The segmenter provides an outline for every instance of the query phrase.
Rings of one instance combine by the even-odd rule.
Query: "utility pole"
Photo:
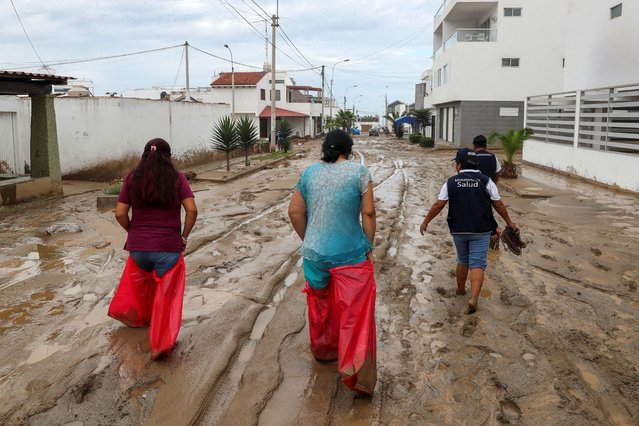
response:
[[[385,126],[383,127],[387,128],[388,123],[388,119],[386,117],[388,113],[388,108],[387,93],[388,85],[386,85],[385,98],[385,107],[384,112]]]
[[[321,103],[320,124],[320,128],[323,133],[324,131],[324,99],[325,77],[325,67],[326,66],[322,65],[321,76]]]
[[[190,102],[191,100],[190,92],[189,73],[189,64],[188,51],[188,47],[189,45],[187,40],[184,44],[185,48],[185,62],[186,80],[186,84],[184,98],[185,101]]]
[[[232,99],[231,103],[232,107],[232,111],[231,116],[234,121],[236,117],[235,114],[235,87],[234,68],[234,64],[232,51],[229,46],[228,44],[224,44],[224,48],[225,47],[229,50],[230,54],[231,62],[231,67],[232,71],[231,76],[231,83]]]
[[[271,130],[270,151],[273,152],[276,148],[276,29],[278,25],[278,15],[272,15],[272,49],[271,82]]]

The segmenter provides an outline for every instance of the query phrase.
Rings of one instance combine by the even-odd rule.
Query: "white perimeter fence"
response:
[[[523,160],[572,173],[589,179],[639,192],[639,84],[528,97],[526,108],[526,127],[533,128],[534,136],[524,144]]]

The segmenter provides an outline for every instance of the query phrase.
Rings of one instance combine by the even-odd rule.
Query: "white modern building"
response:
[[[433,90],[432,101],[436,116],[436,136],[457,145],[469,145],[475,135],[522,127],[524,120],[524,104],[526,97],[532,93],[548,93],[562,88],[564,60],[566,55],[564,42],[568,30],[565,23],[572,6],[581,0],[509,0],[489,1],[467,0],[445,0],[434,17],[433,54]]]
[[[639,25],[639,2],[635,0],[509,0],[488,1],[467,0],[444,0],[434,19],[433,90],[433,105],[436,112],[436,136],[457,145],[469,145],[475,135],[520,128],[524,126],[532,127],[536,135],[524,145],[524,160],[573,173],[597,181],[639,191],[639,164]]]
[[[420,83],[415,85],[415,109],[425,109],[432,108],[432,95],[433,89],[432,68],[423,72],[420,76]]]

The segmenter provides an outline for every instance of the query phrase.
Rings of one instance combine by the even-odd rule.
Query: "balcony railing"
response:
[[[452,0],[444,0],[435,15],[434,20],[436,21],[443,13],[446,7]]]
[[[497,29],[458,29],[451,34],[440,47],[435,50],[434,55],[434,59],[438,58],[442,54],[453,46],[458,42],[493,42],[497,41]]]

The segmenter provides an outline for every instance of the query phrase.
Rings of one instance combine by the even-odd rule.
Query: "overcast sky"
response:
[[[25,35],[10,0],[1,0],[0,5],[0,69],[41,72],[39,56],[45,64],[110,56],[180,45],[187,41],[193,46],[222,58],[230,58],[224,43],[231,47],[235,62],[261,68],[266,59],[264,11],[271,15],[276,13],[276,0],[175,0],[171,1],[115,0],[12,0],[37,55]],[[284,41],[284,34],[278,30],[276,68],[289,70],[298,84],[320,87],[321,79],[317,72],[298,70],[326,65],[327,91],[333,64],[348,57],[350,62],[338,64],[334,69],[334,93],[341,107],[346,92],[349,109],[354,103],[361,114],[383,113],[385,91],[389,101],[414,102],[414,85],[419,82],[419,75],[431,65],[433,16],[443,0],[407,0],[399,1],[363,0],[279,0],[280,27],[304,58]],[[96,95],[136,88],[185,86],[183,48],[179,47],[146,54],[84,63],[50,65],[56,74],[88,78],[93,81]],[[230,70],[230,62],[189,49],[190,86],[209,86],[214,74]],[[256,69],[236,64],[236,71],[248,71]],[[270,24],[266,29],[270,41]]]

